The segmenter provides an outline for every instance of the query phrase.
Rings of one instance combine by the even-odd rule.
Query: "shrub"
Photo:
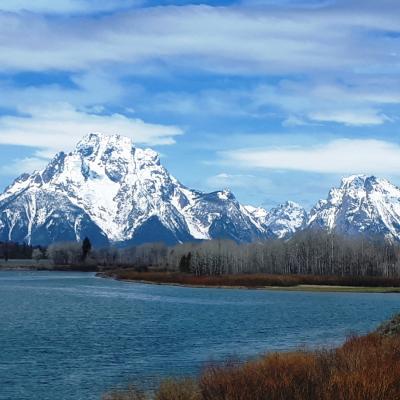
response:
[[[380,334],[381,328],[376,332],[365,336],[348,338],[340,348],[329,350],[301,351],[268,354],[256,360],[241,364],[229,362],[221,366],[216,365],[206,368],[197,380],[170,380],[161,384],[155,395],[155,400],[391,400],[400,399],[400,335],[390,330],[391,335]],[[125,393],[112,395],[115,397],[105,397],[104,400],[145,400],[133,390],[129,395]],[[391,326],[398,323],[399,315],[386,325]]]
[[[194,380],[188,379],[184,379],[182,380],[167,380],[162,383],[161,384],[155,396],[155,400],[201,400],[200,394],[198,386]]]

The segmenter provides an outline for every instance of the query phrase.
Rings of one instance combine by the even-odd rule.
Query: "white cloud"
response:
[[[286,146],[261,149],[240,149],[221,153],[223,162],[236,167],[269,169],[274,170],[292,170],[321,173],[334,173],[345,174],[362,173],[399,175],[400,167],[400,145],[393,143],[379,140],[367,139],[337,139],[322,145],[316,145],[308,147],[300,146]]]
[[[42,149],[40,156],[48,155],[51,151],[68,150],[83,136],[92,132],[98,132],[106,134],[121,134],[132,138],[135,143],[154,145],[165,145],[174,143],[174,137],[183,133],[180,127],[146,123],[139,119],[132,119],[120,114],[106,115],[93,114],[77,110],[68,104],[63,103],[50,106],[29,107],[23,110],[25,116],[0,116],[0,144],[19,145]]]
[[[97,108],[101,108],[102,104],[123,102],[128,93],[132,96],[137,96],[143,91],[138,85],[132,84],[128,87],[120,82],[118,77],[111,72],[100,71],[95,69],[86,73],[76,74],[72,74],[69,78],[72,83],[68,86],[63,86],[59,84],[43,84],[36,86],[32,84],[28,84],[23,86],[13,84],[10,80],[0,80],[0,93],[7,93],[7,96],[0,96],[0,107],[10,108],[17,107],[21,108],[28,107],[32,105],[66,102],[80,108],[88,106]]]
[[[142,2],[138,0],[98,0],[94,1],[88,0],[1,0],[0,7],[0,11],[17,12],[24,12],[47,13],[53,14],[76,13],[85,13],[111,11],[117,9],[122,9],[134,5],[142,4]]]
[[[340,123],[345,125],[354,126],[375,125],[379,125],[391,120],[390,118],[383,114],[375,110],[356,110],[321,111],[311,112],[308,116],[311,120],[325,122],[333,122]]]
[[[207,179],[207,184],[210,188],[215,189],[225,188],[244,187],[248,186],[250,180],[255,179],[255,176],[250,174],[237,174],[219,173],[219,174],[212,176]]]
[[[36,157],[29,157],[21,159],[16,159],[12,162],[4,166],[0,167],[0,174],[5,175],[15,176],[20,175],[24,173],[28,173],[32,172],[36,170],[40,170],[44,168],[48,162],[48,159],[44,158]],[[51,155],[54,156],[54,154]]]
[[[314,125],[324,122],[332,122],[352,126],[366,126],[380,125],[394,120],[381,110],[387,106],[400,104],[400,92],[394,79],[381,79],[381,81],[349,77],[346,84],[308,81],[300,83],[289,79],[281,80],[274,85],[260,84],[248,87],[220,89],[208,89],[197,92],[165,92],[152,96],[149,101],[139,105],[138,109],[153,110],[175,114],[194,115],[242,116],[256,118],[281,117],[284,127]],[[393,109],[388,114],[393,113]]]
[[[38,15],[26,14],[1,14],[0,19],[0,64],[2,69],[31,70],[45,70],[49,69],[68,70],[90,69],[94,65],[120,63],[140,66],[144,63],[161,61],[176,68],[181,67],[243,74],[330,71],[344,70],[350,72],[372,66],[376,68],[396,68],[398,64],[398,40],[387,37],[386,33],[400,30],[400,22],[398,18],[399,4],[393,1],[391,9],[370,5],[361,9],[352,5],[311,9],[285,8],[285,13],[278,7],[255,8],[249,7],[223,7],[195,6],[146,8],[97,18],[84,17],[74,18],[43,18]]]
[[[400,104],[400,92],[395,81],[391,79],[376,81],[370,79],[351,76],[347,78],[347,83],[325,83],[309,81],[300,83],[295,81],[283,80],[274,86],[270,85],[260,85],[249,93],[249,105],[254,109],[261,109],[267,107],[276,107],[289,115],[284,122],[285,126],[305,125],[315,122],[333,122],[350,126],[380,125],[393,119],[382,112],[380,108],[390,105]]]
[[[400,2],[387,1],[383,7],[367,1],[361,11],[354,0],[312,8],[280,6],[278,0],[274,6],[255,7],[239,5],[228,7],[193,6],[171,7],[149,7],[95,18],[85,15],[66,18],[57,16],[51,18],[29,13],[0,13],[0,71],[36,71],[59,70],[72,72],[71,80],[78,88],[67,88],[56,85],[16,88],[1,83],[0,90],[9,94],[0,98],[0,105],[25,104],[32,99],[37,103],[43,102],[66,101],[80,108],[120,102],[126,96],[140,98],[144,105],[136,105],[137,109],[192,115],[206,113],[213,115],[242,116],[264,118],[279,110],[284,126],[305,125],[312,123],[331,122],[354,126],[379,125],[392,120],[393,109],[388,113],[383,106],[400,103],[400,92],[396,76],[392,78],[383,71],[399,72],[399,38],[388,33],[400,31],[400,21],[396,16],[400,8]],[[162,93],[156,96],[146,93],[148,98],[140,97],[141,88],[130,83],[117,81],[121,74],[159,72],[164,68],[169,71],[201,69],[208,72],[250,75],[293,74],[302,78],[281,80],[280,83],[227,90],[203,90],[199,93]],[[109,7],[118,8],[132,4],[130,0],[111,2],[107,1],[71,0],[49,1],[5,0],[0,5],[4,10],[15,11],[25,8],[39,12],[52,9],[64,12],[71,10],[93,10]]]

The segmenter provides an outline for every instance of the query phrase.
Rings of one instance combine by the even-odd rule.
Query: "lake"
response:
[[[122,282],[95,277],[92,273],[1,271],[0,276],[0,400],[56,400],[98,399],[103,392],[113,387],[135,381],[148,389],[165,376],[180,376],[196,374],[209,361],[217,362],[230,357],[245,359],[270,350],[285,350],[305,346],[338,345],[351,333],[364,333],[373,329],[381,322],[400,310],[400,294],[325,293],[193,288],[151,285]]]

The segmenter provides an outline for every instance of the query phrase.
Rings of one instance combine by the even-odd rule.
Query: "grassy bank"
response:
[[[299,290],[318,291],[340,291],[371,292],[400,292],[400,278],[362,277],[347,277],[327,276],[305,275],[279,275],[257,274],[210,276],[197,276],[189,274],[184,274],[176,272],[139,272],[133,269],[118,269],[116,270],[103,271],[101,275],[121,280],[145,282],[145,283],[166,284],[182,285],[200,287],[214,287],[237,288],[262,289],[281,289],[297,291]]]
[[[400,319],[398,316],[374,333],[365,336],[349,338],[341,347],[332,350],[302,351],[268,354],[257,360],[241,364],[229,364],[206,368],[196,380],[173,380],[164,382],[154,394],[148,396],[133,388],[122,391],[109,393],[102,398],[106,400],[144,400],[148,399],[163,400],[333,400],[389,400],[400,399]]]

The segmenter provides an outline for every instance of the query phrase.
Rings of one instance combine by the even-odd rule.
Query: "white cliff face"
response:
[[[400,240],[400,189],[393,185],[385,179],[380,179],[373,176],[357,175],[343,178],[339,188],[333,188],[329,193],[327,200],[320,201],[311,211],[308,223],[310,227],[320,227],[331,231],[335,231],[345,234],[364,234],[372,236],[383,236],[393,239]]]
[[[208,194],[189,189],[180,183],[161,165],[158,154],[151,150],[135,147],[130,139],[119,135],[109,136],[90,134],[83,138],[71,154],[59,153],[43,171],[21,175],[0,197],[0,230],[4,239],[37,243],[45,230],[54,227],[54,232],[43,241],[47,243],[60,238],[56,227],[65,232],[65,240],[78,239],[83,235],[95,236],[110,242],[136,242],[163,240],[169,243],[195,239],[210,239],[216,237],[225,237],[240,241],[248,241],[262,238],[263,234],[243,210],[231,192],[223,191]],[[91,227],[84,230],[78,220],[86,221],[83,227]]]

